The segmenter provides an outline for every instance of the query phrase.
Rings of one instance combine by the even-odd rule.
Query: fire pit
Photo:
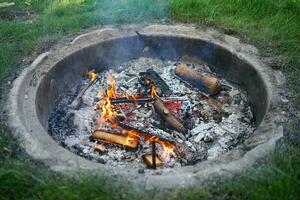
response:
[[[135,183],[144,183],[148,186],[162,185],[169,187],[176,185],[190,185],[211,177],[212,174],[239,171],[251,165],[273,147],[276,140],[282,136],[280,105],[276,97],[281,81],[281,76],[271,71],[258,59],[256,49],[251,46],[242,44],[235,38],[209,30],[203,31],[189,26],[167,26],[155,25],[145,27],[133,26],[119,29],[111,28],[103,29],[78,37],[66,46],[58,46],[50,52],[41,55],[17,80],[11,93],[9,106],[10,124],[22,137],[23,145],[29,154],[38,159],[43,159],[52,169],[60,171],[93,170],[107,175],[116,174],[128,177]],[[163,184],[158,180],[164,180],[171,183]]]

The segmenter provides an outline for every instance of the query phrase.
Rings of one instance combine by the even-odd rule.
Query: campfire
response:
[[[130,165],[141,169],[145,167],[153,169],[171,167],[178,167],[193,164],[202,160],[212,159],[238,145],[254,131],[253,117],[245,95],[238,87],[215,75],[205,62],[199,63],[189,63],[183,59],[177,62],[165,61],[158,59],[144,57],[110,68],[111,70],[99,72],[89,71],[85,79],[60,100],[57,107],[51,115],[49,121],[49,131],[56,140],[73,151],[85,157],[103,163],[123,167]]]

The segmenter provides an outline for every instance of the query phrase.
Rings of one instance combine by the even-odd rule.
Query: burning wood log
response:
[[[136,147],[137,149],[138,141],[136,138],[132,138],[128,136],[117,135],[112,133],[109,133],[101,130],[97,130],[92,133],[92,137],[96,139],[99,139],[115,143],[131,148],[135,149]]]
[[[151,154],[146,154],[148,155],[143,155],[142,157],[146,164],[148,168],[153,168],[154,170],[153,155]],[[155,154],[155,158],[154,160],[155,164],[155,168],[158,167],[162,166],[163,164],[162,160],[156,155]]]
[[[172,93],[165,81],[159,76],[159,74],[152,69],[149,69],[145,72],[141,72],[139,73],[140,77],[140,82],[144,85],[148,86],[155,85],[157,92],[160,95],[169,95]]]
[[[175,143],[174,139],[171,137],[166,136],[162,136],[157,134],[143,131],[136,128],[128,125],[121,122],[118,122],[118,125],[122,128],[129,131],[135,131],[142,137],[147,138],[145,139],[150,139],[152,141],[157,141],[159,140],[163,142],[171,143]]]
[[[188,131],[180,121],[164,104],[159,98],[156,98],[156,99],[153,104],[153,105],[156,110],[162,117],[169,127],[185,134],[189,133],[188,132]]]
[[[175,74],[179,77],[184,81],[188,83],[192,86],[197,88],[202,91],[211,95],[213,95],[219,93],[221,90],[221,85],[218,80],[218,79],[214,77],[209,75],[205,76],[200,74],[183,64],[179,65],[178,65],[175,70]]]

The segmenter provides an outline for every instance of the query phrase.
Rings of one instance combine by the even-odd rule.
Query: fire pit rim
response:
[[[25,69],[15,82],[10,94],[7,108],[9,115],[9,125],[15,130],[15,134],[20,140],[22,145],[25,149],[33,158],[42,160],[54,170],[64,172],[97,169],[100,173],[104,173],[108,171],[112,174],[120,174],[119,170],[97,163],[91,162],[72,153],[57,144],[42,127],[34,130],[25,122],[27,117],[23,112],[29,108],[21,107],[25,101],[30,104],[34,105],[35,101],[30,94],[37,92],[37,87],[33,86],[39,84],[43,78],[37,77],[39,75],[43,76],[49,69],[62,59],[70,55],[82,48],[83,46],[88,47],[92,45],[96,45],[102,41],[113,40],[119,37],[124,37],[133,35],[133,31],[126,29],[126,35],[123,30],[112,29],[115,31],[109,36],[97,33],[98,40],[91,43],[91,41],[87,42],[90,37],[95,37],[95,33],[86,36],[66,47],[67,48],[58,49],[43,54],[38,57],[29,68]],[[193,27],[181,26],[169,26],[153,25],[142,28],[142,31],[152,35],[165,35],[182,36],[212,42],[239,56],[239,58],[247,61],[253,66],[268,83],[266,83],[268,101],[271,106],[268,110],[263,121],[253,135],[265,137],[255,145],[255,141],[247,141],[251,147],[251,142],[254,142],[254,147],[245,153],[242,148],[235,149],[227,153],[216,159],[199,163],[193,167],[189,166],[179,169],[176,174],[166,174],[159,176],[139,177],[135,180],[138,182],[143,182],[149,187],[155,186],[157,179],[167,179],[174,184],[189,185],[195,184],[210,177],[209,175],[216,173],[221,174],[231,174],[227,171],[240,171],[252,165],[258,158],[263,156],[274,147],[275,142],[282,136],[282,126],[277,126],[272,116],[280,111],[273,108],[281,104],[276,97],[280,89],[280,81],[273,80],[269,77],[278,77],[275,72],[271,70],[261,62],[259,56],[253,53],[253,47],[246,48],[246,52],[242,50],[238,52],[232,47],[230,43],[219,41],[215,36],[216,32],[213,31],[212,38],[201,38],[201,31],[206,37],[208,33],[202,30],[198,30]],[[243,156],[233,161],[226,163],[226,156],[239,152]],[[39,130],[44,138],[38,141],[33,133]],[[58,59],[53,65],[49,66],[46,62]],[[70,50],[67,56],[61,56],[59,52],[66,53],[66,49]],[[240,43],[233,38],[233,43]],[[123,172],[123,176],[129,173]],[[26,88],[26,86],[30,85],[31,88]],[[166,188],[169,184],[164,184]]]

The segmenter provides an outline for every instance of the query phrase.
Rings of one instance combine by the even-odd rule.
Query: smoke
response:
[[[92,17],[101,21],[104,23],[118,23],[149,22],[168,17],[168,0],[103,0],[101,1],[96,1],[96,8],[95,15]]]

